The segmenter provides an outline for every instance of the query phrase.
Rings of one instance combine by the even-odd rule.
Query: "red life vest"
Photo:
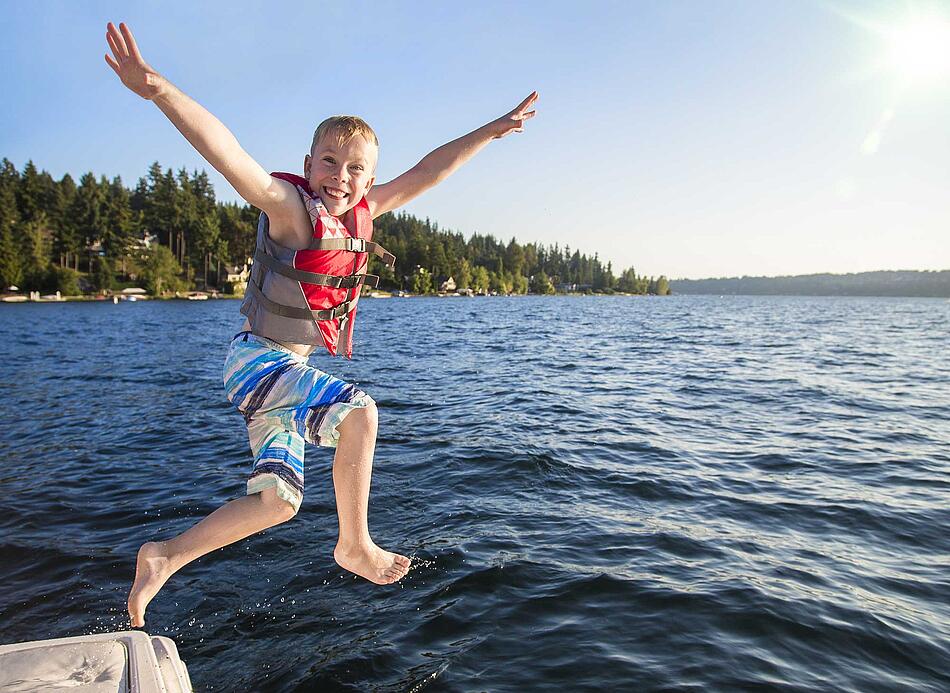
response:
[[[252,332],[279,341],[315,344],[322,343],[331,355],[344,354],[350,358],[352,353],[352,332],[359,295],[363,285],[377,286],[378,276],[366,274],[369,251],[375,254],[391,267],[396,259],[382,247],[372,242],[372,220],[365,196],[351,211],[351,223],[348,227],[339,219],[328,212],[319,197],[312,192],[306,179],[289,173],[273,173],[270,175],[296,185],[314,226],[311,244],[307,249],[294,251],[277,245],[267,234],[266,215],[262,214],[254,263],[246,297],[241,310],[250,319]],[[315,323],[318,333],[312,329]]]

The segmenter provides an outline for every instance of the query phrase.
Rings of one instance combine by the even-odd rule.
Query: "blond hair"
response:
[[[316,128],[311,145],[311,152],[321,139],[330,134],[335,134],[338,146],[344,145],[358,135],[378,147],[379,145],[378,139],[374,131],[363,119],[356,116],[338,115],[326,119]]]

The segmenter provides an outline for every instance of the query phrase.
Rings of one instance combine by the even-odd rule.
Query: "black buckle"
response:
[[[362,277],[366,275],[355,274],[357,275],[351,275],[341,276],[338,287],[347,289],[354,288],[360,285]]]

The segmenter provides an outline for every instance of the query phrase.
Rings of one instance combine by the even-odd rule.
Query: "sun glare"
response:
[[[950,77],[950,20],[938,15],[912,17],[886,32],[888,44],[888,66],[904,80],[913,84],[932,84]]]

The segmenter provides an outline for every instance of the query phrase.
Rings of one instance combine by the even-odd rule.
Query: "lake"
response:
[[[352,361],[315,356],[312,363],[367,390],[379,404],[380,424],[369,524],[379,545],[413,556],[416,566],[400,584],[381,588],[342,572],[331,559],[337,530],[328,449],[308,448],[307,495],[295,520],[205,557],[175,575],[148,608],[147,631],[175,638],[197,690],[312,691],[739,690],[946,691],[950,685],[950,302],[940,299],[674,296],[374,299],[361,302]],[[126,629],[125,601],[140,543],[173,535],[241,493],[252,461],[242,420],[225,397],[220,375],[228,340],[242,326],[237,301],[0,305],[0,326],[7,335],[0,372],[0,643]]]

